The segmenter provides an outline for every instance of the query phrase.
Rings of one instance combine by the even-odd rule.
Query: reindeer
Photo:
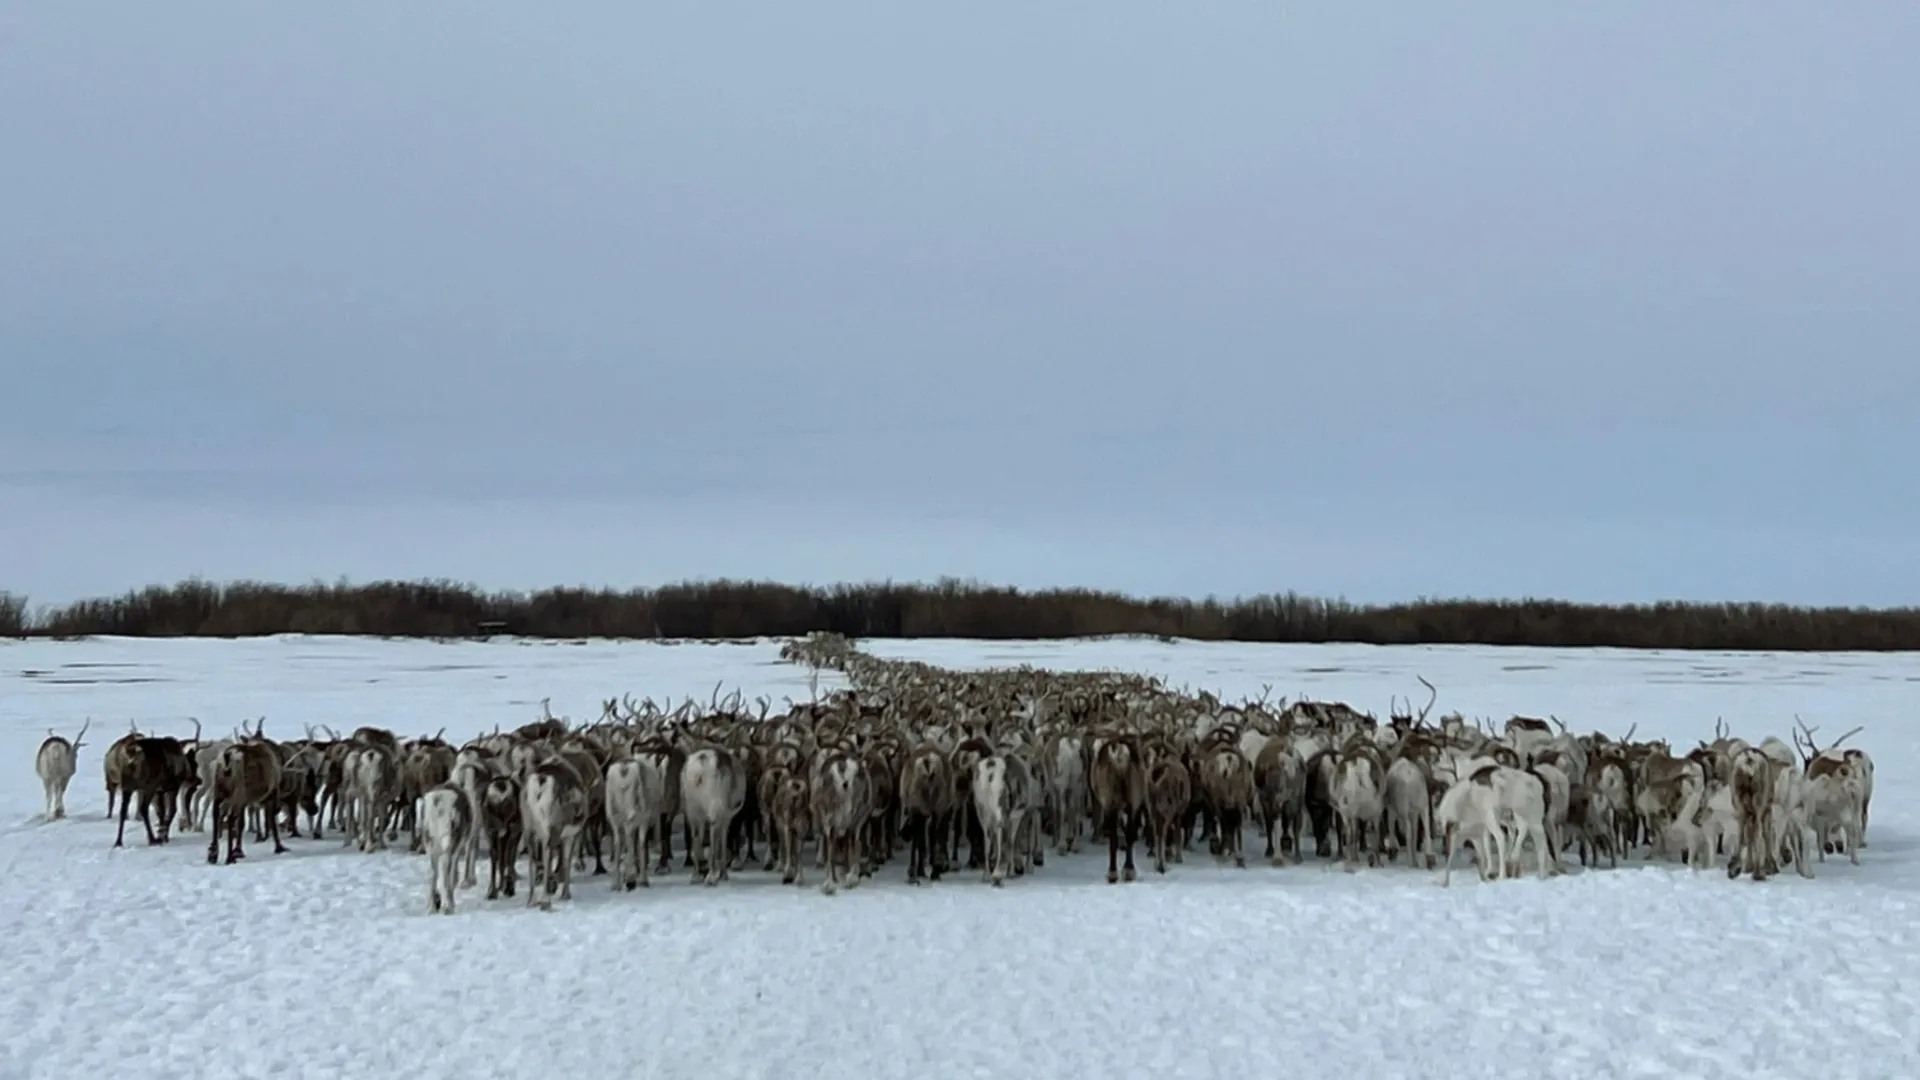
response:
[[[1179,840],[1187,810],[1192,801],[1192,786],[1189,771],[1176,755],[1166,754],[1156,758],[1147,771],[1148,800],[1147,811],[1149,846],[1157,873],[1166,874],[1168,850],[1172,849],[1176,861],[1180,861],[1181,850]]]
[[[1384,811],[1383,794],[1384,768],[1377,746],[1364,739],[1350,740],[1337,759],[1332,797],[1340,834],[1340,843],[1347,871],[1357,871],[1357,855],[1363,850],[1367,852],[1369,866],[1379,866],[1381,831]]]
[[[460,854],[462,873],[459,885],[463,888],[475,888],[479,838],[484,830],[484,802],[486,789],[493,776],[489,760],[477,753],[463,751],[455,766],[450,782],[466,795],[471,825],[466,834],[466,841]]]
[[[944,846],[935,839],[944,832],[950,812],[953,785],[949,774],[947,757],[937,746],[923,745],[910,755],[899,779],[899,803],[903,811],[903,829],[909,842],[909,863],[907,878],[909,884],[919,884],[924,875],[937,882],[946,869]]]
[[[1015,807],[1007,757],[993,753],[975,762],[971,783],[972,799],[982,832],[986,851],[983,878],[997,888],[1003,884],[1011,859],[1009,851],[1018,811]]]
[[[1434,869],[1435,857],[1432,848],[1432,814],[1433,795],[1429,776],[1418,760],[1401,753],[1395,755],[1385,769],[1382,801],[1384,820],[1382,835],[1389,859],[1396,859],[1403,839],[1411,861],[1419,857],[1429,870]]]
[[[1525,771],[1537,780],[1542,790],[1544,805],[1544,824],[1547,853],[1555,875],[1562,871],[1560,856],[1564,848],[1572,799],[1572,786],[1567,773],[1560,767],[1558,755],[1550,750],[1535,755],[1535,763]]]
[[[1232,860],[1236,867],[1242,868],[1246,865],[1243,842],[1243,812],[1253,799],[1253,769],[1244,754],[1235,746],[1223,745],[1213,750],[1201,763],[1199,781],[1205,803],[1216,821],[1220,839],[1219,857]]]
[[[1546,783],[1535,773],[1505,765],[1495,765],[1479,769],[1470,780],[1490,785],[1495,794],[1499,819],[1507,839],[1507,877],[1518,877],[1520,873],[1520,856],[1529,840],[1533,842],[1539,876],[1544,879],[1557,869],[1557,858],[1546,825],[1548,795]]]
[[[1575,839],[1581,866],[1596,866],[1602,852],[1607,856],[1610,868],[1617,868],[1620,842],[1614,806],[1608,796],[1598,789],[1576,784],[1570,794],[1567,824]]]
[[[190,772],[185,751],[179,739],[163,736],[142,736],[134,739],[124,752],[120,774],[121,796],[118,826],[114,848],[124,846],[124,832],[132,798],[137,795],[139,802],[139,815],[146,832],[149,846],[169,843],[171,828],[176,814],[178,791]],[[159,828],[155,829],[151,811],[158,808]]]
[[[516,888],[516,861],[524,839],[521,786],[517,776],[495,776],[488,781],[483,793],[481,821],[488,837],[490,874],[487,900],[514,896]]]
[[[429,912],[454,913],[461,855],[467,848],[475,825],[468,793],[459,786],[446,782],[422,794],[420,815],[430,871]]]
[[[1505,833],[1500,823],[1498,799],[1490,783],[1481,781],[1479,773],[1453,782],[1442,795],[1434,812],[1435,825],[1442,837],[1445,851],[1442,885],[1449,886],[1456,853],[1462,840],[1473,842],[1479,875],[1483,882],[1504,875],[1507,861]]]
[[[243,859],[242,835],[248,810],[264,810],[276,855],[287,851],[281,840],[278,815],[271,810],[270,801],[278,795],[281,768],[278,754],[270,743],[254,737],[238,741],[224,749],[217,760],[211,785],[210,814],[212,825],[207,860],[210,865],[218,863],[218,845],[223,832],[228,836],[227,865]]]
[[[810,810],[826,865],[827,878],[821,889],[825,895],[834,895],[842,886],[850,888],[857,884],[863,860],[861,828],[867,819],[871,802],[867,769],[857,754],[829,750],[815,762],[809,785]]]
[[[1109,884],[1137,879],[1133,850],[1148,799],[1147,775],[1136,741],[1130,736],[1114,735],[1103,738],[1095,750],[1090,785],[1102,832],[1108,838],[1109,862],[1106,879]],[[1124,868],[1115,865],[1124,847]]]
[[[1054,831],[1058,854],[1065,855],[1078,850],[1080,827],[1087,817],[1089,796],[1085,763],[1087,751],[1083,740],[1077,733],[1059,732],[1048,740],[1043,760],[1048,802],[1052,805]]]
[[[807,781],[796,771],[784,765],[775,765],[763,772],[761,804],[769,822],[769,855],[781,870],[783,884],[804,885],[802,847],[809,820],[810,793]],[[917,849],[924,856],[924,849],[932,839],[930,828],[923,827],[917,835],[910,831],[909,837],[923,846]],[[936,864],[933,877],[937,880],[941,868]],[[902,778],[903,792],[909,778],[904,774]],[[914,883],[910,864],[909,882]]]
[[[426,792],[447,783],[451,778],[456,756],[456,752],[436,735],[432,738],[419,741],[403,748],[401,759],[401,788],[400,801],[409,835],[409,851],[416,854],[424,851],[424,838],[422,834],[419,805]]]
[[[695,859],[693,883],[715,886],[729,877],[728,837],[732,821],[745,802],[746,773],[732,752],[718,747],[706,747],[688,754],[681,776],[681,804],[692,834],[690,855]]]
[[[1276,866],[1284,865],[1289,855],[1296,863],[1300,857],[1300,834],[1301,818],[1305,812],[1306,780],[1305,764],[1296,753],[1293,738],[1272,739],[1262,747],[1254,765],[1254,780],[1266,843],[1265,856]],[[1276,852],[1275,837],[1276,826],[1280,833],[1280,846]]]
[[[202,738],[202,729],[197,720],[191,755],[195,774],[193,788],[187,800],[187,830],[202,831],[207,829],[213,791],[213,779],[221,754],[243,736],[244,729],[236,730],[232,738],[206,740]]]
[[[1796,718],[1795,742],[1800,747],[1804,776],[1804,803],[1808,825],[1814,831],[1820,862],[1844,845],[1851,864],[1858,865],[1858,851],[1864,831],[1865,803],[1863,779],[1851,752],[1838,750],[1839,743],[1860,730],[1856,727],[1826,749],[1820,748],[1813,738],[1816,728],[1808,728]]]
[[[125,772],[133,745],[141,736],[136,724],[130,721],[129,731],[113,742],[103,757],[102,765],[107,799],[106,819],[111,821],[114,817],[114,803],[117,795],[124,801],[132,793],[125,787]]]
[[[572,765],[557,757],[533,767],[522,788],[522,816],[532,884],[528,904],[551,912],[557,882],[559,899],[570,900],[574,850],[588,814],[588,789]]]
[[[610,763],[606,768],[604,787],[605,819],[612,838],[614,891],[628,891],[648,883],[646,834],[657,803],[656,793],[649,789],[649,771],[638,759],[630,758]]]
[[[1738,848],[1729,860],[1727,873],[1730,880],[1746,872],[1757,882],[1766,880],[1778,867],[1778,845],[1769,824],[1774,798],[1775,771],[1769,758],[1761,750],[1749,748],[1740,752],[1732,759],[1729,785],[1739,833]]]
[[[345,767],[347,804],[345,814],[348,827],[343,844],[358,843],[360,852],[369,853],[386,847],[390,836],[389,823],[393,821],[396,807],[404,792],[404,782],[398,753],[380,740],[367,740],[346,756]]]
[[[45,798],[45,819],[58,820],[66,816],[64,799],[66,790],[76,771],[78,750],[84,746],[83,737],[90,726],[90,717],[71,741],[49,729],[48,734],[36,753],[35,764],[36,773],[42,784]]]

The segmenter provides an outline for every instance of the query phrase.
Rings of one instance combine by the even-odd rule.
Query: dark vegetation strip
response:
[[[876,583],[815,588],[745,581],[694,582],[627,591],[557,588],[530,593],[490,592],[452,582],[285,585],[191,581],[33,611],[24,597],[0,592],[0,636],[71,637],[94,635],[239,637],[291,633],[449,638],[501,634],[548,638],[732,638],[832,632],[856,638],[1034,639],[1126,634],[1256,642],[1509,645],[1723,650],[1884,651],[1920,649],[1920,609],[1804,608],[1762,603],[1668,603],[1611,606],[1540,600],[1429,600],[1378,606],[1281,594],[1231,600],[1143,599],[1083,589],[1027,591],[958,581],[924,584]]]

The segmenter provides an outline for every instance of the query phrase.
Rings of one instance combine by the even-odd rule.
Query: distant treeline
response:
[[[1920,650],[1920,609],[1803,608],[1759,603],[1671,603],[1613,606],[1534,600],[1431,600],[1371,606],[1284,594],[1233,600],[1144,599],[1082,589],[1028,591],[956,581],[927,585],[884,583],[813,588],[761,582],[713,581],[625,591],[555,588],[532,593],[489,592],[449,581],[294,586],[193,581],[33,611],[23,597],[0,592],[0,635],[50,637],[101,635],[242,637],[286,633],[448,638],[499,634],[548,638],[739,638],[829,631],[855,638],[953,638],[1019,639],[1133,635],[1256,642],[1505,645],[1733,650],[1854,651]]]

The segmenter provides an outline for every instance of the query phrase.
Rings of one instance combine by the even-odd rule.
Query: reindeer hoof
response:
[[[1126,867],[1123,871],[1123,877],[1125,881],[1130,882],[1137,880],[1137,872],[1135,868],[1131,867]]]
[[[1119,879],[1118,873],[1115,871],[1109,871],[1106,875],[1106,879],[1107,883],[1112,884],[1117,883]]]
[[[837,890],[835,885],[832,881],[824,882],[821,888],[823,895],[832,896],[836,894]]]

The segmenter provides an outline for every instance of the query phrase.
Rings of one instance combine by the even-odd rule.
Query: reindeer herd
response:
[[[218,740],[127,731],[103,754],[104,777],[117,848],[135,811],[151,845],[170,844],[173,828],[207,833],[210,865],[244,859],[244,835],[284,853],[286,839],[327,835],[368,854],[400,842],[429,858],[429,910],[452,914],[459,891],[474,888],[484,847],[488,900],[518,895],[523,863],[528,903],[549,910],[587,866],[625,892],[672,870],[675,832],[694,882],[716,887],[755,862],[787,884],[805,886],[810,861],[828,895],[855,886],[904,852],[907,883],[938,881],[962,865],[994,886],[1104,840],[1107,883],[1136,880],[1136,846],[1162,875],[1203,843],[1214,860],[1245,868],[1248,825],[1275,867],[1305,862],[1304,847],[1352,872],[1402,860],[1450,876],[1467,848],[1483,881],[1521,876],[1529,850],[1539,877],[1639,855],[1763,880],[1790,867],[1805,877],[1832,853],[1857,863],[1866,838],[1875,772],[1865,751],[1815,743],[1816,729],[1797,724],[1791,745],[1771,736],[1752,744],[1717,726],[1715,738],[1677,755],[1668,741],[1573,733],[1557,721],[1513,716],[1500,731],[1453,714],[1428,722],[1439,691],[1424,679],[1426,707],[1392,707],[1386,723],[1340,702],[1226,702],[1132,674],[1011,670],[964,672],[875,658],[828,634],[785,645],[782,658],[844,673],[851,688],[774,711],[766,698],[747,709],[740,694],[671,704],[608,698],[597,721],[576,724],[543,710],[539,721],[456,744],[367,726],[343,736],[324,726],[287,741],[267,737],[263,719]],[[50,819],[61,818],[86,727],[72,741],[51,733],[35,756]]]

